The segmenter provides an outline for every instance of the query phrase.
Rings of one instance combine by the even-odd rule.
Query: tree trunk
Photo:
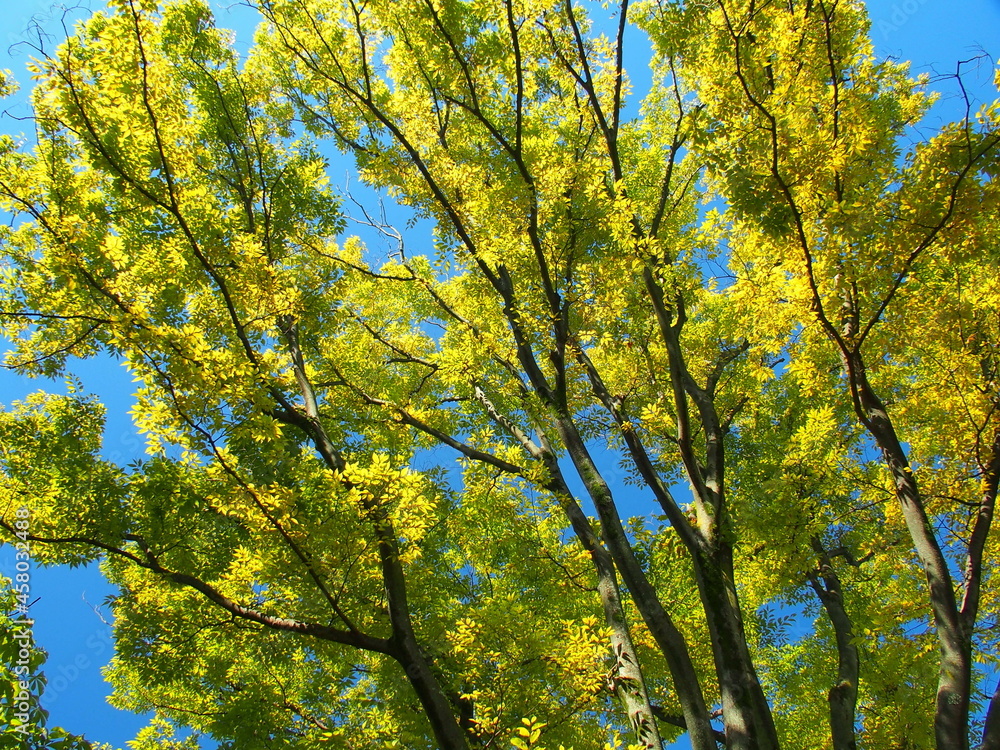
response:
[[[867,381],[865,365],[861,353],[844,352],[844,363],[851,385],[854,406],[860,420],[879,445],[886,464],[895,480],[895,492],[916,553],[925,573],[929,590],[929,598],[941,653],[935,717],[935,734],[937,750],[968,750],[968,721],[971,685],[971,641],[967,636],[959,610],[952,578],[925,509],[915,476],[885,406]]]
[[[990,702],[985,721],[982,743],[979,750],[1000,750],[1000,684],[999,682]]]
[[[726,539],[728,521],[725,494],[725,433],[716,410],[712,375],[704,389],[696,383],[686,364],[680,334],[686,319],[683,297],[677,296],[672,309],[667,305],[664,291],[648,266],[643,273],[644,282],[668,356],[670,377],[677,417],[677,443],[694,496],[698,527],[697,532],[680,534],[692,556],[695,575],[712,643],[714,661],[721,692],[727,747],[733,750],[776,750],[779,746],[771,711],[751,658],[734,580],[732,547]],[[706,443],[703,456],[697,456],[688,398],[696,405],[698,418]],[[676,516],[676,507],[671,498],[661,497],[661,502],[667,515]],[[717,378],[731,358],[722,357],[715,368]]]
[[[722,706],[726,732],[726,747],[730,750],[777,750],[779,744],[769,705],[765,696],[750,655],[733,576],[732,550],[727,543],[719,541],[712,555],[702,550],[696,557],[695,571],[712,644],[714,660],[722,697]]]
[[[827,692],[830,711],[830,722],[833,750],[857,750],[855,726],[860,667],[859,652],[853,641],[852,624],[845,608],[840,580],[833,566],[829,555],[823,547],[819,539],[813,538],[812,545],[820,560],[819,576],[810,574],[811,585],[824,606],[835,632],[838,655],[838,666],[837,683]]]
[[[546,452],[544,458],[552,478],[548,488],[559,499],[575,533],[591,557],[598,580],[598,591],[607,624],[611,631],[610,646],[616,662],[610,686],[623,704],[640,745],[651,750],[660,750],[662,743],[654,717],[642,671],[622,606],[613,559],[596,534],[589,520],[569,491],[555,457]]]
[[[611,631],[611,646],[615,661],[615,673],[611,681],[615,693],[625,708],[639,744],[650,750],[660,750],[662,743],[650,703],[646,686],[622,608],[612,560],[604,548],[600,547],[592,555],[598,574],[598,589],[604,610],[606,621]]]
[[[702,692],[684,637],[674,624],[637,560],[625,533],[611,493],[575,427],[565,416],[557,418],[557,429],[575,467],[596,507],[608,549],[637,607],[666,661],[680,702],[694,750],[716,750],[717,746]]]
[[[432,669],[430,663],[419,647],[412,625],[398,546],[391,524],[384,520],[376,523],[376,529],[379,539],[379,552],[392,632],[393,656],[405,670],[406,675],[418,698],[429,721],[440,750],[469,750],[467,737],[460,724],[461,709],[451,704]]]

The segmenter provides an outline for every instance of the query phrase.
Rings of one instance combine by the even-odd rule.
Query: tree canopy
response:
[[[36,63],[31,139],[0,141],[0,207],[14,218],[1,231],[0,324],[10,343],[5,364],[27,376],[64,376],[78,357],[106,357],[129,369],[137,385],[132,416],[148,455],[124,466],[101,454],[104,407],[75,382],[67,394],[37,393],[0,411],[0,525],[15,539],[19,508],[29,507],[31,556],[45,564],[99,560],[120,593],[114,603],[116,655],[109,671],[117,706],[156,713],[141,747],[189,747],[170,732],[184,726],[233,748],[656,748],[684,733],[695,750],[801,748],[1000,748],[995,508],[1000,469],[1000,101],[981,106],[966,95],[964,117],[938,128],[921,122],[934,96],[902,63],[874,57],[863,3],[847,0],[641,0],[603,7],[564,0],[254,0],[263,22],[243,60],[202,0],[113,0]],[[352,157],[359,179],[424,222],[396,228],[373,206],[346,206],[327,176],[334,149]],[[624,50],[649,40],[652,86],[633,91]],[[351,237],[346,218],[359,209],[372,232]]]

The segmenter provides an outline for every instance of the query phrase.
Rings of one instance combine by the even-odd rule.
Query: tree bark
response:
[[[578,538],[591,557],[597,577],[597,586],[606,622],[611,631],[610,644],[615,660],[615,666],[610,686],[624,707],[639,743],[650,750],[660,750],[662,743],[655,720],[646,685],[627,621],[622,608],[619,587],[613,559],[596,534],[590,522],[569,491],[555,458],[550,454],[544,454],[553,480],[549,488],[558,498]]]
[[[720,541],[712,552],[698,552],[695,573],[711,639],[716,670],[720,685],[727,746],[730,750],[776,750],[779,745],[769,705],[763,691],[750,654],[734,581],[732,549],[728,544]]]
[[[655,590],[642,569],[626,536],[611,493],[578,432],[566,416],[557,417],[557,429],[575,467],[596,507],[608,549],[637,607],[666,661],[677,692],[694,750],[716,750],[715,740],[703,694],[684,638],[661,603]]]
[[[917,556],[924,570],[929,590],[929,597],[941,653],[935,717],[935,734],[937,750],[969,750],[968,723],[971,686],[971,645],[959,609],[952,577],[926,512],[916,478],[886,408],[868,382],[863,358],[858,350],[844,353],[844,362],[851,386],[854,406],[860,420],[878,444],[895,483],[895,492]]]
[[[695,575],[710,634],[716,671],[720,687],[728,748],[735,750],[776,750],[779,745],[771,711],[750,654],[734,579],[733,549],[727,538],[729,522],[725,491],[725,433],[715,407],[714,396],[715,380],[732,357],[722,357],[704,389],[695,382],[686,363],[680,339],[681,330],[686,320],[683,297],[677,296],[671,309],[667,304],[664,291],[648,266],[643,273],[644,283],[668,357],[670,378],[677,418],[677,443],[694,496],[697,529],[680,534],[693,558]],[[696,453],[689,400],[694,404],[705,441],[704,456]],[[671,498],[658,493],[667,515],[676,515],[677,509]]]
[[[990,702],[985,721],[982,743],[979,750],[1000,750],[1000,684],[999,682]]]
[[[812,545],[819,557],[820,563],[819,573],[810,573],[810,583],[823,604],[834,630],[837,645],[838,659],[837,683],[827,692],[830,711],[829,719],[834,750],[856,750],[857,746],[855,728],[856,710],[860,669],[859,651],[853,641],[852,624],[845,607],[841,583],[829,555],[818,538],[813,538]]]
[[[376,521],[376,530],[379,540],[379,551],[390,621],[392,630],[392,655],[402,667],[422,706],[441,750],[469,750],[467,736],[460,724],[461,708],[452,705],[448,699],[431,667],[430,662],[420,649],[412,625],[406,591],[404,577],[394,530],[387,520]]]

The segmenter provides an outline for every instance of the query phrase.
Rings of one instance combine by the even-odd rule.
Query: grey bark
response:
[[[637,607],[666,661],[676,689],[694,750],[715,750],[716,746],[708,712],[697,676],[684,637],[676,627],[638,561],[628,540],[611,493],[578,432],[568,419],[564,417],[557,420],[557,429],[575,467],[596,507],[605,539],[616,566],[620,571]]]
[[[937,750],[969,750],[968,723],[971,686],[971,640],[959,609],[953,581],[943,554],[925,510],[918,484],[885,406],[867,381],[865,365],[860,352],[848,351],[844,356],[844,365],[849,377],[855,410],[860,420],[876,441],[895,482],[895,490],[910,537],[928,583],[929,597],[941,653],[935,715],[935,735]]]
[[[547,454],[550,473],[553,477],[551,489],[559,499],[576,534],[590,555],[597,575],[597,586],[606,622],[611,632],[610,643],[615,662],[609,685],[624,707],[639,743],[651,750],[658,750],[663,745],[654,717],[641,667],[622,606],[617,577],[612,557],[595,533],[589,520],[569,492],[555,459]]]
[[[1000,684],[999,682],[990,702],[985,721],[982,742],[980,746],[980,750],[1000,750]]]
[[[822,603],[833,626],[837,645],[838,661],[837,681],[827,694],[830,710],[829,719],[834,750],[856,750],[857,746],[855,729],[856,711],[860,670],[859,651],[854,643],[852,624],[844,604],[843,590],[830,556],[818,539],[814,538],[811,543],[819,558],[819,572],[810,574],[810,583]]]
[[[441,750],[469,750],[467,735],[460,725],[461,708],[452,705],[441,686],[438,677],[433,671],[430,662],[420,648],[412,626],[403,572],[395,533],[388,521],[378,521],[376,530],[379,540],[379,553],[392,632],[392,656],[404,669],[409,682],[415,691]]]
[[[648,267],[644,272],[644,282],[668,356],[670,378],[677,417],[677,442],[695,500],[696,526],[690,527],[679,520],[674,523],[693,558],[695,575],[710,634],[716,671],[720,687],[728,748],[732,750],[776,750],[779,745],[771,711],[751,657],[734,579],[733,549],[728,539],[729,521],[725,490],[725,432],[715,407],[714,390],[724,367],[739,354],[722,354],[704,389],[695,382],[686,364],[679,336],[686,320],[683,300],[679,295],[669,307],[663,290]],[[705,441],[704,456],[697,455],[689,403],[693,403]],[[660,488],[657,495],[666,513],[674,518],[680,513],[671,496]]]

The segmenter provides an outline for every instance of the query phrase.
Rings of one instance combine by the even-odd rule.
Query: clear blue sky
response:
[[[32,577],[33,594],[41,598],[33,608],[36,641],[50,653],[46,669],[50,685],[42,704],[51,712],[50,722],[121,748],[144,723],[143,719],[115,711],[105,701],[108,689],[99,672],[112,653],[110,630],[102,619],[110,616],[105,608],[102,615],[94,611],[111,591],[95,568],[35,570]],[[872,37],[879,55],[912,60],[914,72],[953,73],[959,60],[969,59],[982,51],[1000,57],[1000,0],[879,0],[868,3],[872,22]],[[109,407],[105,452],[108,457],[126,461],[142,449],[126,413],[132,388],[126,373],[103,362],[84,362],[73,366],[73,370]],[[0,37],[0,68],[10,68],[20,81],[28,80],[23,68],[26,50],[17,46],[34,17],[53,35],[50,44],[58,42],[60,10],[53,10],[52,0],[0,0],[5,30]],[[58,384],[19,381],[0,369],[0,402],[7,403],[39,388],[58,388]],[[233,4],[233,12],[219,11],[219,25],[238,29],[238,45],[244,49],[250,37],[250,12]],[[942,82],[943,100],[934,113],[944,119],[954,112],[957,89],[951,82]],[[994,63],[987,59],[975,80],[980,96],[988,96]],[[29,129],[7,116],[0,118],[0,132],[16,133]],[[10,575],[14,560],[10,548],[0,548],[0,570]],[[221,9],[230,3],[213,3]]]

